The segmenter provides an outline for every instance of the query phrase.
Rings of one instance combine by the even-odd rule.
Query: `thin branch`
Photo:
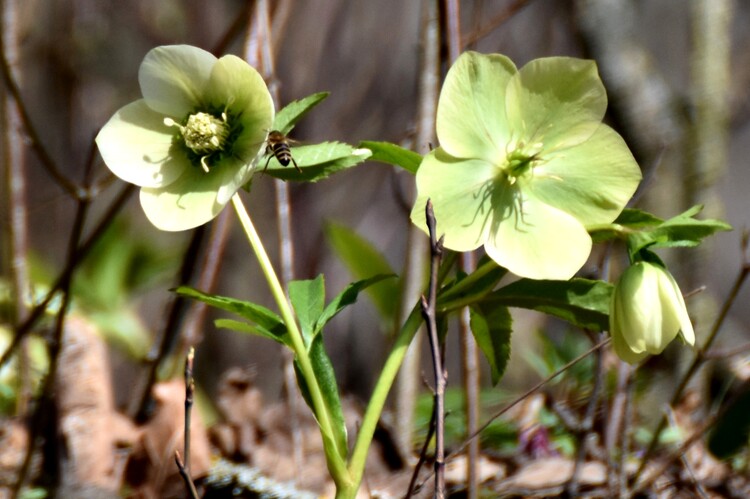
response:
[[[233,21],[217,43],[213,46],[212,51],[213,54],[218,55],[224,54],[233,41],[243,32],[247,23],[247,20],[254,8],[255,0],[247,0],[240,9]]]
[[[443,251],[443,236],[438,240],[436,233],[436,222],[431,201],[428,199],[425,210],[428,230],[429,230],[431,251],[430,276],[428,291],[428,297],[422,296],[421,301],[422,314],[426,324],[434,370],[435,393],[434,398],[435,434],[435,460],[434,464],[435,476],[435,497],[442,499],[445,495],[445,460],[444,439],[445,389],[447,382],[447,373],[444,368],[438,335],[436,317],[436,311],[438,272]]]
[[[459,325],[461,364],[463,374],[464,396],[464,403],[466,418],[466,436],[475,434],[479,425],[480,411],[480,375],[478,347],[470,327],[470,307],[464,307],[460,314]],[[468,446],[466,466],[466,483],[467,499],[476,499],[479,495],[479,479],[478,475],[480,451],[480,439],[473,439]],[[474,271],[476,264],[473,252],[464,252],[461,257],[462,269],[467,275]]]
[[[505,407],[491,416],[474,434],[469,436],[459,447],[446,456],[446,461],[451,459],[463,453],[471,440],[476,438],[498,418],[527,398],[555,378],[570,368],[596,351],[611,343],[611,338],[607,338],[569,362],[543,380],[538,383]],[[427,480],[433,475],[429,475],[424,479]],[[418,491],[422,485],[417,487]]]
[[[625,436],[628,428],[626,415],[631,384],[631,374],[632,370],[629,364],[619,361],[617,368],[617,377],[615,391],[605,425],[605,449],[610,470],[609,479],[610,490],[615,490],[622,482],[624,475],[624,470],[621,465],[623,456],[628,452]],[[618,452],[618,442],[620,446]]]
[[[195,388],[193,375],[194,353],[194,348],[190,347],[187,354],[184,371],[185,389],[184,437],[184,462],[181,458],[179,451],[175,449],[175,461],[191,498],[196,499],[199,497],[190,473],[190,452],[191,430],[191,412],[194,399],[194,388]]]
[[[523,8],[527,6],[530,2],[530,0],[515,0],[514,2],[505,7],[505,9],[499,14],[494,17],[483,26],[475,30],[462,40],[462,46],[465,48],[473,45],[478,41],[491,33],[511,18]]]
[[[712,415],[707,418],[694,430],[692,435],[688,438],[677,448],[672,451],[667,457],[663,459],[661,465],[650,471],[648,477],[636,485],[631,492],[631,496],[637,496],[641,491],[648,490],[659,477],[663,476],[666,471],[675,461],[679,460],[690,447],[698,441],[703,439],[708,431],[719,420],[741,400],[743,396],[750,387],[750,379],[744,381],[735,393],[733,397]]]
[[[257,0],[253,27],[248,34],[245,57],[249,61],[254,57],[253,48],[257,50],[258,66],[267,83],[277,110],[280,102],[279,87],[276,74],[270,15],[270,6],[268,0]],[[294,241],[292,235],[292,211],[291,196],[288,183],[281,180],[274,179],[276,217],[278,229],[280,278],[285,289],[294,278]],[[293,457],[296,468],[301,469],[303,465],[303,457],[302,432],[299,420],[301,398],[295,373],[293,352],[285,348],[281,350],[284,387],[290,416],[290,423],[293,445]]]
[[[601,349],[595,351],[595,374],[593,390],[590,396],[584,417],[577,431],[577,440],[578,450],[570,480],[567,483],[565,489],[566,496],[573,498],[578,497],[579,491],[579,475],[587,456],[588,447],[587,442],[594,429],[595,418],[599,404],[599,399],[604,378],[603,353]]]
[[[161,334],[161,340],[155,344],[148,356],[148,371],[145,383],[138,399],[138,405],[135,414],[135,419],[140,422],[146,421],[151,414],[153,402],[152,389],[157,380],[159,368],[163,360],[167,358],[173,350],[180,333],[180,329],[187,310],[189,306],[188,300],[175,294],[169,303],[166,321]],[[179,285],[187,284],[191,282],[198,266],[198,258],[206,233],[206,225],[194,229],[187,251],[184,256],[178,279],[177,280]]]
[[[414,468],[410,482],[404,499],[410,499],[414,493],[418,493],[423,485],[416,487],[416,482],[422,467],[427,458],[427,451],[431,440],[435,433],[436,421],[436,416],[435,407],[434,405],[427,434],[424,441],[417,463]]]
[[[420,68],[419,72],[415,148],[419,152],[427,151],[430,143],[435,143],[435,121],[438,96],[440,68],[439,0],[423,0],[420,29]],[[418,394],[422,336],[417,333],[408,349],[394,387],[394,398],[393,407],[397,424],[395,431],[396,440],[400,453],[408,460],[412,453],[415,406]],[[399,326],[407,320],[412,305],[424,286],[424,271],[422,263],[427,251],[427,242],[422,231],[415,224],[409,223],[406,229],[407,249],[402,274],[402,289],[399,302],[399,312],[394,326],[393,337],[397,334]],[[414,201],[416,185],[410,178],[402,197],[410,209]]]
[[[743,238],[743,262],[733,285],[712,327],[706,342],[696,352],[692,362],[682,377],[669,402],[669,407],[674,407],[680,400],[684,391],[692,378],[705,361],[704,353],[708,351],[723,325],[729,311],[737,298],[742,287],[750,274],[750,261],[747,256],[748,240],[745,234]],[[656,448],[660,437],[667,424],[666,416],[663,416],[654,432],[646,451],[643,455],[638,469],[631,479],[631,483],[638,479]]]
[[[463,444],[447,456],[449,459],[463,452],[470,441],[480,435],[482,431],[489,427],[492,422],[501,416],[537,391],[552,380],[573,366],[593,353],[599,350],[611,342],[611,338],[607,338],[592,347],[588,350],[569,362],[559,369],[535,385],[502,409],[491,416],[473,435],[469,436]]]
[[[51,414],[54,414],[53,388],[56,380],[59,361],[59,355],[64,335],[64,327],[66,315],[71,298],[70,291],[73,275],[71,271],[60,285],[60,290],[63,294],[62,302],[56,317],[54,333],[48,344],[49,366],[38,401],[31,419],[26,453],[14,484],[11,496],[15,499],[19,496],[29,472],[37,442]],[[79,245],[90,204],[86,199],[78,199],[75,217],[68,244],[67,259],[67,268],[74,268],[79,252]],[[51,431],[50,434],[54,435],[58,431]]]
[[[70,180],[68,176],[64,174],[53,158],[42,143],[39,135],[31,120],[17,84],[14,77],[5,53],[5,47],[0,47],[0,71],[5,85],[12,98],[16,104],[21,122],[30,142],[30,146],[35,152],[37,156],[44,168],[50,175],[69,195],[75,199],[80,199],[86,197],[82,189]]]
[[[122,209],[129,198],[135,190],[135,185],[128,184],[115,199],[85,242],[81,245],[51,287],[47,294],[42,301],[33,307],[28,316],[15,330],[11,343],[0,358],[0,370],[8,362],[24,337],[36,324],[43,315],[52,300],[71,277],[77,267],[87,255],[94,245],[98,241],[113,219]],[[87,201],[85,197],[80,202]]]
[[[196,287],[205,292],[212,292],[215,287],[222,261],[222,257],[229,239],[232,215],[231,210],[222,211],[214,220],[211,226],[206,249],[200,265],[200,273],[198,277]],[[185,346],[196,346],[202,339],[202,332],[207,312],[209,307],[203,302],[195,300],[191,302],[182,329],[182,338]]]
[[[178,450],[175,450],[175,462],[178,468],[179,472],[185,483],[191,498],[194,499],[200,499],[191,476],[189,470],[183,462],[181,458]]]

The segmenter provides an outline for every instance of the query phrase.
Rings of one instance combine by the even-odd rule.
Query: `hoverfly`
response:
[[[269,155],[264,168],[264,172],[267,168],[271,158],[275,157],[281,165],[286,167],[291,162],[296,169],[302,174],[302,171],[297,164],[291,153],[289,144],[293,141],[277,130],[271,130],[268,135],[266,153]]]

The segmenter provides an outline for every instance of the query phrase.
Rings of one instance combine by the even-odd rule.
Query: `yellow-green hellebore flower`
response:
[[[594,61],[563,57],[537,58],[518,70],[510,59],[500,54],[485,55],[467,51],[459,57],[448,73],[440,95],[437,114],[437,136],[441,146],[426,155],[416,175],[418,196],[411,215],[412,221],[426,231],[424,209],[427,198],[432,200],[439,235],[444,234],[444,247],[458,251],[473,250],[483,245],[491,258],[517,275],[537,279],[569,279],[582,267],[590,253],[592,241],[586,229],[588,225],[609,223],[615,219],[632,195],[641,179],[640,169],[621,137],[609,127],[601,123],[607,104],[606,94]]]
[[[139,69],[139,81],[143,98],[120,108],[105,125],[95,140],[106,164],[116,176],[141,187],[140,200],[147,217],[157,228],[169,231],[185,230],[204,224],[216,216],[240,187],[249,181],[260,157],[265,152],[265,141],[274,117],[274,105],[266,84],[256,70],[236,56],[228,55],[218,59],[207,51],[187,45],[154,47],[145,57]]]
[[[646,262],[638,262],[627,269],[619,279],[612,296],[610,308],[610,332],[617,355],[623,360],[631,364],[639,361],[650,354],[660,354],[673,339],[680,333],[683,340],[688,344],[693,345],[695,340],[694,331],[688,315],[683,297],[677,284],[671,274],[661,266]]]

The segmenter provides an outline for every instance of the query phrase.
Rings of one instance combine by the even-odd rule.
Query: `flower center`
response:
[[[522,143],[518,143],[514,149],[508,153],[502,166],[503,171],[511,185],[514,185],[518,179],[526,176],[532,173],[535,163],[539,160],[538,156],[541,150],[541,144],[537,144],[526,146]]]
[[[186,147],[187,147],[200,158],[200,162],[203,169],[208,173],[209,169],[207,162],[208,157],[214,153],[222,151],[225,149],[230,132],[230,128],[227,122],[227,118],[226,113],[222,113],[220,119],[208,113],[202,112],[197,112],[189,116],[185,125],[181,125],[170,118],[165,118],[164,123],[168,126],[174,126],[178,128]]]

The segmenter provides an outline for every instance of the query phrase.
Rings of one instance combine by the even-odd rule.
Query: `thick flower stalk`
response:
[[[148,218],[158,229],[170,231],[186,230],[208,222],[218,214],[240,187],[248,182],[259,159],[265,151],[265,141],[274,117],[273,101],[265,83],[257,71],[237,56],[228,55],[218,59],[207,51],[187,45],[154,47],[146,56],[139,69],[139,81],[143,98],[120,108],[97,135],[96,141],[104,161],[116,176],[141,187],[140,202]]]
[[[617,283],[611,300],[610,313],[610,332],[616,353],[623,360],[629,363],[636,363],[650,354],[660,354],[679,333],[685,343],[693,345],[695,340],[694,331],[679,287],[669,272],[659,265],[647,262],[637,262],[624,272]]]
[[[489,56],[467,51],[450,68],[440,95],[437,116],[437,135],[441,145],[425,157],[416,175],[418,195],[411,217],[413,222],[425,230],[424,208],[427,198],[432,199],[439,232],[445,236],[445,247],[458,251],[470,251],[483,245],[489,257],[519,276],[540,279],[569,279],[582,267],[590,253],[592,241],[585,227],[613,221],[633,194],[641,178],[640,169],[621,137],[609,127],[601,123],[607,104],[606,94],[593,61],[562,57],[537,59],[518,70],[510,59],[497,53]]]

